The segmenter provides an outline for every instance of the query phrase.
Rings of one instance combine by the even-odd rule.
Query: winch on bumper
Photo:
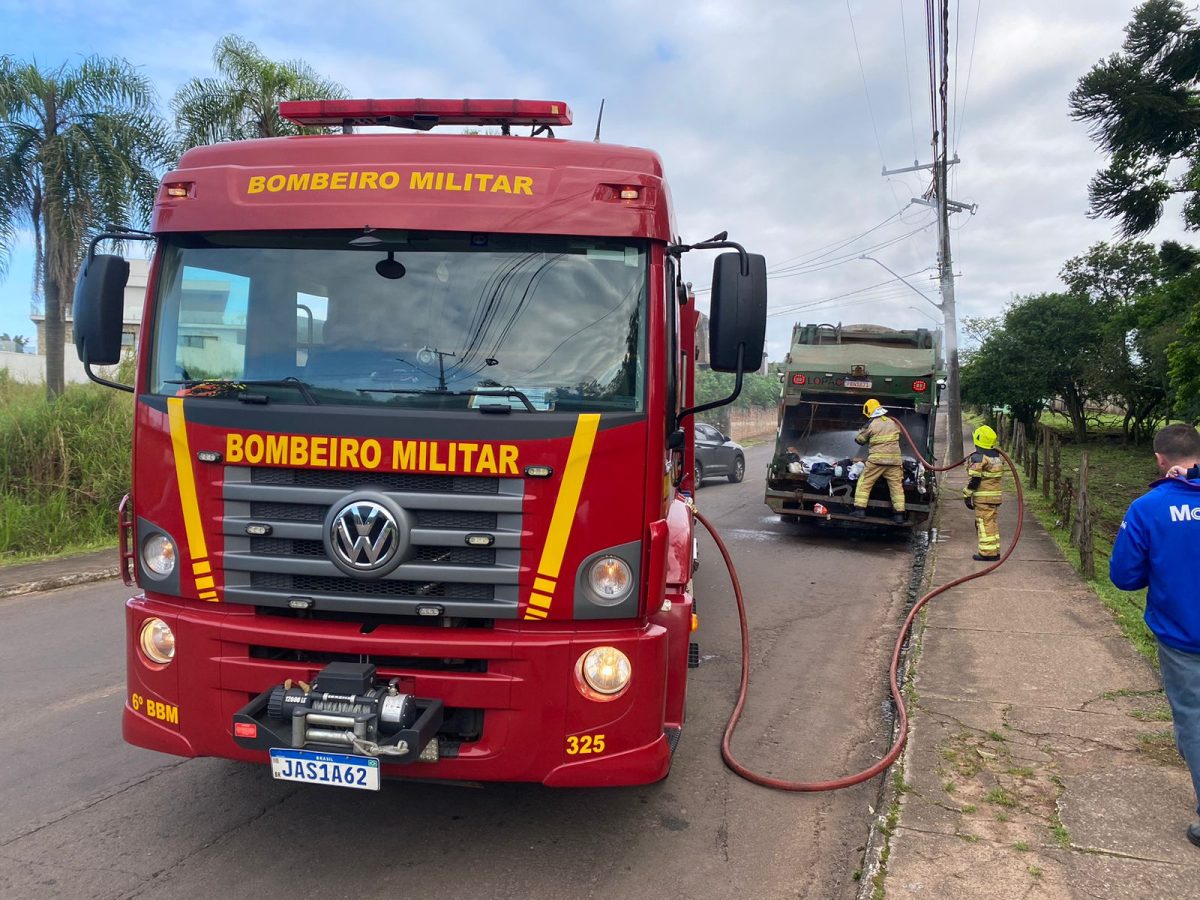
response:
[[[233,716],[233,740],[243,748],[266,751],[275,748],[285,748],[357,753],[366,756],[386,758],[388,762],[437,761],[439,745],[435,737],[444,720],[442,700],[417,698],[397,691],[396,682],[377,684],[374,664],[334,662],[322,669],[312,685],[290,680],[262,692]]]

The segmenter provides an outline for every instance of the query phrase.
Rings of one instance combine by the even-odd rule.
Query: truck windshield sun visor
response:
[[[252,232],[171,236],[162,245],[150,370],[151,391],[170,396],[234,398],[255,402],[456,410],[539,412],[644,411],[649,247],[645,240],[430,232],[391,232],[365,246],[362,232]]]

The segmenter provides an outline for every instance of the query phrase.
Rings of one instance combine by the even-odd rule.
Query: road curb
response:
[[[98,569],[50,576],[32,581],[0,586],[0,600],[17,596],[54,590],[75,585],[97,582],[116,578],[120,575],[118,567],[114,565]]]
[[[896,784],[894,775],[899,773],[902,783],[909,768],[909,757],[913,743],[912,738],[918,727],[919,702],[908,709],[908,736],[903,750],[897,760],[883,775],[884,779],[873,814],[861,866],[856,900],[873,900],[877,895],[876,877],[882,873],[880,888],[886,893],[887,864],[891,849],[891,842],[903,811],[902,795],[907,792]],[[928,545],[923,571],[913,599],[918,599],[932,588],[938,561],[938,541],[944,501],[943,486],[939,477],[937,502],[929,522]],[[923,613],[913,622],[902,666],[900,682],[902,691],[911,678],[915,681],[926,625]],[[895,822],[889,824],[890,812],[896,806]]]

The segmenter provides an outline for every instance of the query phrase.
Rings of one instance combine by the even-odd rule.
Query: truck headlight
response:
[[[155,533],[148,537],[143,544],[142,551],[142,559],[145,566],[152,574],[161,577],[165,577],[171,574],[174,570],[176,558],[176,548],[170,538],[160,533]]]
[[[588,569],[587,582],[591,601],[601,606],[614,606],[619,604],[629,595],[633,585],[632,574],[629,565],[618,557],[606,555],[594,561]]]
[[[142,625],[139,638],[139,647],[144,656],[153,663],[163,665],[172,662],[175,650],[175,639],[172,631],[166,622],[158,618],[149,618]]]
[[[583,690],[584,695],[596,700],[608,700],[613,699],[623,693],[630,683],[632,667],[629,658],[619,649],[609,646],[599,646],[588,651],[580,657],[577,670],[582,682],[581,687],[585,687],[594,693]]]

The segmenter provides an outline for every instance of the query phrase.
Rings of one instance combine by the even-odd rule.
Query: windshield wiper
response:
[[[312,392],[309,385],[295,376],[288,376],[281,379],[253,379],[247,380],[217,379],[168,380],[163,383],[180,385],[189,388],[210,384],[220,388],[227,388],[232,392],[240,392],[240,389],[250,386],[273,387],[291,387],[296,389],[303,397],[308,405],[319,405],[319,401]],[[265,402],[262,396],[237,393],[237,398],[246,402]],[[214,391],[211,396],[230,396],[230,394]]]
[[[358,388],[359,393],[380,393],[421,395],[434,394],[449,396],[476,396],[480,397],[499,396],[510,396],[519,399],[529,413],[537,411],[529,399],[522,391],[510,386],[483,389],[453,390],[443,390],[436,388]],[[482,410],[484,406],[477,407]]]

